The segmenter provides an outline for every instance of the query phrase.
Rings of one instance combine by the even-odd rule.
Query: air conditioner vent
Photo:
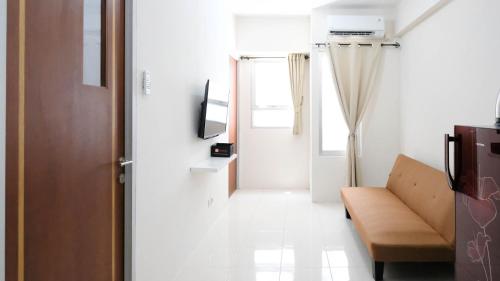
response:
[[[331,36],[332,35],[339,36],[371,36],[375,35],[375,32],[373,31],[333,31],[334,30],[330,31]]]
[[[380,16],[366,16],[344,15],[332,15],[328,17],[328,34],[331,36],[341,36],[345,37],[352,36],[356,37],[375,38],[384,38],[385,34],[385,25],[384,18]]]

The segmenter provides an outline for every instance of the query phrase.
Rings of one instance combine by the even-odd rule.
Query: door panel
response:
[[[235,148],[237,146],[237,100],[238,96],[237,89],[237,62],[234,58],[230,57],[230,106],[229,139],[229,143],[233,143]],[[228,192],[230,197],[236,190],[237,186],[237,159],[231,162],[228,169],[229,177],[229,188]]]
[[[118,179],[120,171],[116,161],[123,153],[123,36],[124,30],[123,5],[121,0],[109,0],[102,2],[102,25],[106,32],[102,42],[104,71],[103,87],[84,85],[83,72],[83,13],[85,0],[54,0],[50,1],[22,0],[18,1],[10,0],[8,4],[8,41],[7,146],[7,247],[6,272],[8,281],[21,280],[123,280],[123,188]]]

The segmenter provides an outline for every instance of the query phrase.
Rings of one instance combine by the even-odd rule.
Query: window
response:
[[[321,143],[320,147],[323,154],[336,155],[345,155],[349,132],[348,128],[346,124],[338,98],[337,89],[333,82],[329,56],[326,52],[321,54],[321,138],[320,136]]]
[[[291,128],[293,125],[293,120],[294,116],[289,77],[288,64],[287,60],[261,60],[253,62],[252,109],[252,127],[261,128]]]
[[[105,20],[104,13],[106,6],[104,0],[84,0],[83,23],[83,85],[98,86],[96,87],[106,86],[105,81],[106,67],[106,58],[105,53],[106,49]]]

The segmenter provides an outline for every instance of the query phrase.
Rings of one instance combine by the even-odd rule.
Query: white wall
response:
[[[303,133],[295,137],[292,133],[292,128],[251,128],[251,74],[252,62],[241,61],[239,66],[239,146],[238,187],[242,189],[248,188],[269,189],[305,189],[309,187],[310,130],[309,91],[309,84],[306,80],[303,110]]]
[[[439,2],[441,0],[402,0],[398,6],[397,11],[396,30],[399,31],[405,28],[418,18],[424,14],[428,9]]]
[[[6,77],[6,4],[6,0],[0,0],[0,280],[4,280],[5,276],[5,250],[4,246],[5,242],[5,134],[5,117]]]
[[[136,257],[136,280],[160,281],[172,280],[227,201],[228,193],[228,176],[227,169],[215,174],[193,174],[189,172],[189,166],[208,157],[211,143],[227,140],[227,135],[208,141],[197,138],[197,126],[206,79],[211,78],[228,84],[229,51],[227,42],[230,18],[223,0],[201,0],[163,1],[145,0],[136,2],[135,20],[136,66],[138,70],[135,91],[137,105],[135,113],[136,127]],[[140,89],[140,71],[148,69],[152,76],[152,96],[143,96]],[[209,198],[214,198],[214,206],[207,207]]]
[[[494,123],[494,111],[497,94],[500,88],[500,37],[497,29],[500,24],[498,13],[500,6],[500,1],[480,1],[454,0],[404,36],[402,52],[401,115],[402,141],[402,151],[407,154],[438,168],[443,168],[443,134],[453,133],[453,124],[476,125],[490,125]]]
[[[395,23],[395,29],[398,36],[403,35],[408,32],[414,27],[438,10],[451,0],[401,0],[397,8],[397,15]]]
[[[306,82],[303,109],[303,131],[301,135],[293,136],[291,128],[251,128],[251,75],[252,61],[239,61],[239,93],[238,102],[239,106],[238,127],[239,131],[238,150],[239,156],[238,165],[238,188],[281,189],[309,188],[309,170],[310,146],[309,137],[310,133],[309,88],[310,83]],[[310,34],[309,17],[300,16],[296,17],[289,16],[283,17],[246,17],[236,17],[236,45],[239,53],[250,55],[260,54],[285,56],[292,52],[309,52],[310,47],[309,42]],[[306,73],[306,78],[310,74]]]
[[[280,54],[292,52],[309,52],[310,48],[310,16],[237,16],[235,24],[236,32],[236,47],[239,53],[244,55],[251,54],[271,54],[276,53]]]
[[[396,157],[400,150],[400,127],[399,118],[400,114],[399,105],[400,101],[399,94],[400,50],[392,48],[384,48],[384,55],[379,82],[374,94],[374,98],[366,113],[361,132],[363,148],[360,159],[360,184],[367,186],[385,186],[387,178]],[[320,76],[319,49],[315,48],[312,52],[311,82],[312,140],[311,192],[314,201],[340,201],[339,187],[345,186],[346,176],[345,157],[321,155],[319,138],[320,134],[321,83]],[[386,17],[388,24],[388,30],[391,30],[393,19],[392,11],[382,10],[350,10],[330,8],[320,8],[312,10],[311,25],[313,42],[325,42],[327,38],[327,31],[326,16],[333,14],[382,15]]]

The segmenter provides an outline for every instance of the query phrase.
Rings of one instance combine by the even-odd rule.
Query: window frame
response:
[[[256,76],[256,64],[261,63],[282,63],[284,59],[278,58],[269,59],[267,58],[265,59],[255,59],[251,61],[251,83],[250,87],[251,89],[251,109],[250,107],[251,114],[250,123],[251,121],[250,127],[253,129],[292,129],[294,125],[293,126],[293,122],[288,126],[258,126],[254,125],[254,111],[273,111],[271,110],[280,111],[290,111],[293,115],[293,106],[282,106],[278,105],[264,106],[258,106],[256,103],[256,86],[255,82]]]

